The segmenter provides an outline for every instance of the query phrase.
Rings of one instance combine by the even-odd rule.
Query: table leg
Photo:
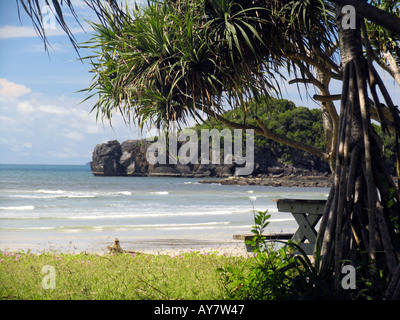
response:
[[[302,213],[292,213],[299,226],[298,230],[295,233],[292,238],[292,241],[297,242],[303,243],[307,239],[310,243],[314,245],[316,241],[317,232],[314,228],[320,219],[321,215]]]

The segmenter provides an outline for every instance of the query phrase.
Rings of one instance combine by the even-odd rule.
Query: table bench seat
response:
[[[326,200],[294,199],[279,199],[275,200],[277,203],[278,212],[291,212],[298,225],[298,228],[294,234],[286,233],[266,234],[267,240],[286,240],[290,239],[294,242],[298,243],[300,247],[304,250],[306,254],[312,254],[317,238],[317,232],[316,227],[324,212],[326,203]],[[232,239],[239,240],[251,240],[254,235],[234,235]],[[246,245],[248,251],[252,251],[251,246]]]
[[[292,238],[294,234],[292,233],[272,233],[268,234],[264,234],[261,236],[266,237],[267,240],[287,240]],[[235,235],[233,236],[233,240],[242,240],[246,241],[251,240],[254,238],[254,235],[249,235]]]
[[[267,238],[264,240],[269,241],[284,240],[288,240],[292,238],[294,234],[292,233],[270,233],[268,234],[263,234],[262,236]],[[233,235],[233,240],[251,241],[255,236],[253,235]],[[255,248],[250,244],[245,243],[246,249],[248,252],[252,252]]]

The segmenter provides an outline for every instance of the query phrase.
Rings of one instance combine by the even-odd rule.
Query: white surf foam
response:
[[[167,195],[170,193],[167,191],[158,191],[156,192],[150,192],[150,194],[157,195]]]
[[[34,210],[36,208],[32,205],[28,205],[26,206],[14,206],[4,207],[0,207],[0,210],[22,211]]]

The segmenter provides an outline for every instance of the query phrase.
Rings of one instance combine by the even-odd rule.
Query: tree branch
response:
[[[323,84],[315,78],[313,74],[310,71],[300,60],[296,59],[297,60],[293,60],[293,63],[297,65],[301,71],[303,71],[308,78],[306,83],[310,83],[317,87],[320,90],[324,90],[325,88]]]
[[[316,57],[322,61],[328,66],[334,70],[338,76],[342,77],[343,76],[341,68],[330,58],[332,54],[329,52],[327,53],[323,52],[320,48],[314,48],[315,53]]]
[[[398,84],[400,87],[400,70],[398,65],[394,58],[390,52],[383,52],[382,54],[385,59],[386,59],[389,65],[389,67],[390,73]]]
[[[306,144],[302,142],[295,141],[283,135],[278,134],[267,128],[265,124],[257,117],[255,117],[258,126],[247,124],[242,124],[231,121],[216,113],[212,110],[204,106],[200,109],[207,114],[231,128],[238,129],[253,129],[256,134],[263,136],[267,138],[302,151],[304,151],[319,157],[329,163],[329,155],[321,150],[313,146]]]
[[[309,79],[305,79],[297,78],[295,79],[293,79],[289,81],[288,80],[288,84],[300,83],[307,84],[313,84],[313,81]]]
[[[336,100],[341,100],[341,94],[331,95],[319,95],[315,94],[313,97],[315,100],[325,102]]]
[[[389,73],[389,75],[393,77],[395,80],[395,76],[390,67],[381,59],[373,52],[372,59],[384,70]],[[385,58],[384,56],[384,52],[383,54],[383,58]],[[400,87],[400,83],[399,81],[399,85]]]
[[[264,134],[262,135],[264,136],[275,141],[286,145],[309,153],[317,156],[328,162],[329,162],[329,155],[323,152],[319,149],[305,143],[292,140],[285,136],[278,134],[267,128],[267,127],[258,117],[254,117],[257,123],[261,128]]]
[[[355,8],[358,16],[361,16],[389,30],[395,33],[400,34],[400,19],[394,15],[386,12],[362,0],[329,0],[332,2],[340,6],[351,5]]]
[[[317,59],[314,59],[309,56],[299,53],[287,53],[286,56],[290,59],[295,59],[300,60],[304,62],[309,65],[311,65],[325,73],[334,79],[340,80],[342,79],[342,75],[333,72],[323,64],[317,61]],[[337,67],[331,59],[330,58],[328,62],[324,57],[320,56],[318,56],[330,66],[328,67],[332,67],[331,64],[335,65],[335,69]]]

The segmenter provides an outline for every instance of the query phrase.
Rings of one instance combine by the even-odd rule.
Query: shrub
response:
[[[289,267],[293,262],[293,256],[290,251],[290,247],[284,246],[276,251],[276,244],[266,242],[263,233],[269,222],[267,221],[270,216],[266,211],[258,211],[254,218],[255,226],[251,229],[254,236],[252,240],[247,242],[255,248],[253,257],[243,260],[242,263],[236,266],[231,265],[219,269],[223,276],[224,287],[226,292],[227,298],[232,299],[258,300],[265,299],[269,300],[276,299],[286,299],[290,297],[292,290],[291,280],[294,271]]]

